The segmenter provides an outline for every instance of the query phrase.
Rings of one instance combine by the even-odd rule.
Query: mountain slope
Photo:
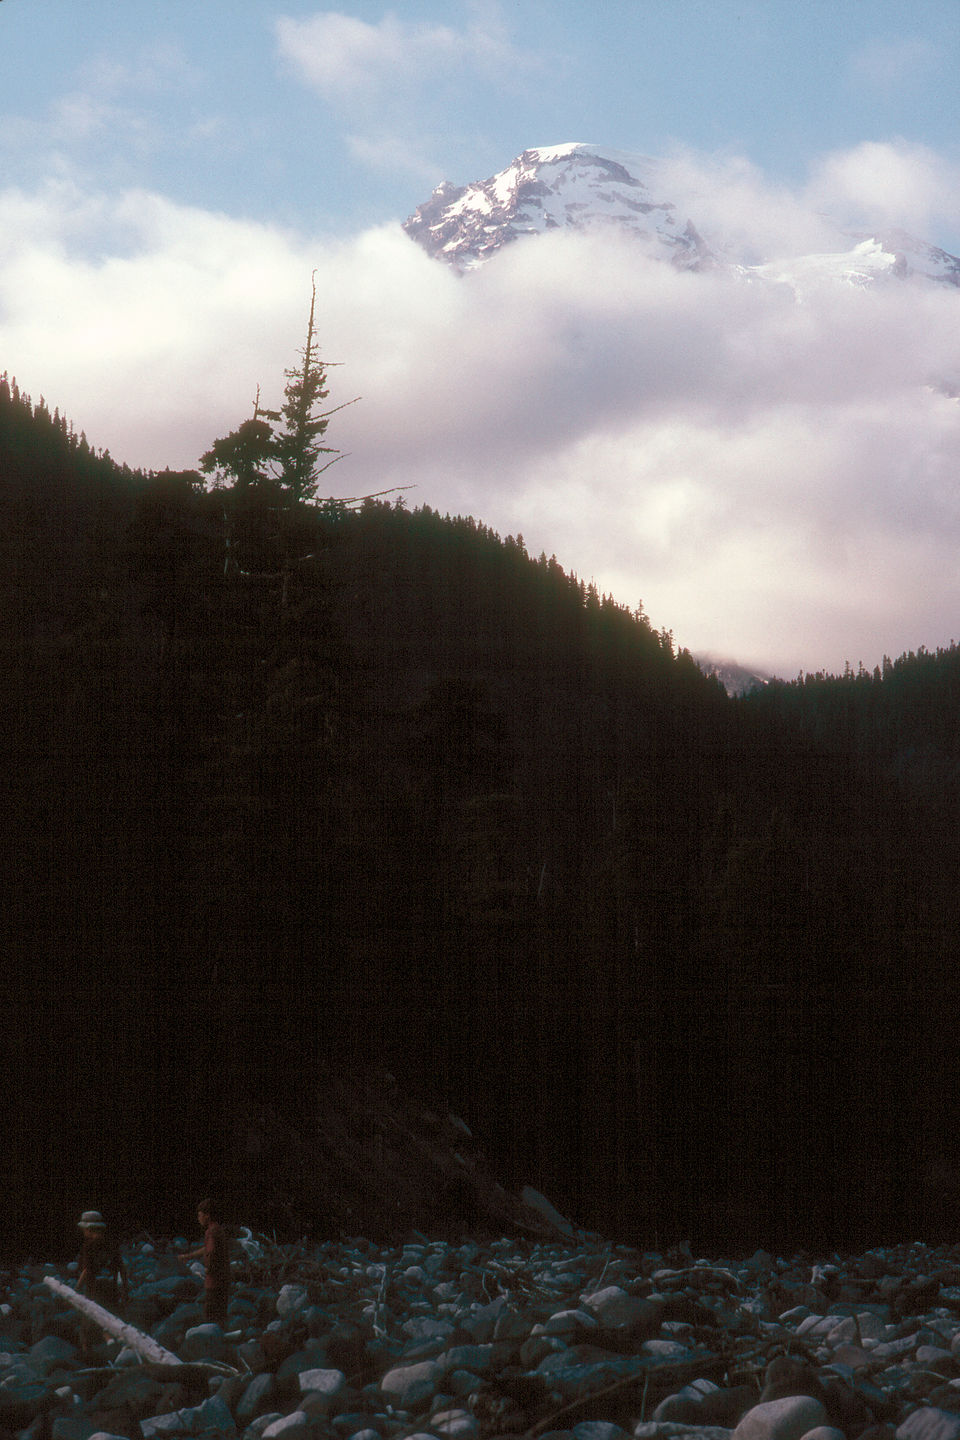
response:
[[[938,282],[960,286],[960,259],[899,230],[853,235],[836,230],[836,248],[819,255],[769,256],[759,265],[732,250],[721,237],[712,237],[695,216],[687,216],[663,190],[662,166],[653,158],[581,143],[527,149],[494,177],[458,187],[445,180],[404,224],[405,232],[429,253],[463,273],[477,267],[514,240],[556,229],[614,226],[632,235],[648,255],[683,269],[719,268],[750,276],[794,284],[799,291],[822,279],[869,285],[889,276],[919,275]]]

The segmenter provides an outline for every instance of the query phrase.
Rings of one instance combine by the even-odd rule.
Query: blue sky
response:
[[[444,177],[460,184],[496,173],[524,148],[577,140],[671,158],[678,178],[747,230],[778,238],[824,210],[846,224],[897,224],[960,255],[960,4],[821,0],[644,0],[595,6],[544,0],[319,5],[310,0],[0,0],[0,365],[133,466],[192,465],[212,440],[244,419],[258,383],[270,401],[299,342],[312,269],[317,271],[325,354],[337,362],[334,399],[364,397],[343,415],[336,438],[351,454],[335,472],[347,492],[416,480],[411,502],[470,512],[634,605],[638,600],[683,643],[793,672],[948,642],[960,628],[952,566],[960,536],[951,478],[960,468],[955,406],[924,388],[930,377],[960,376],[954,297],[880,298],[808,308],[800,318],[703,284],[697,291],[634,272],[630,259],[573,243],[532,249],[463,284],[414,250],[397,225]],[[689,396],[648,385],[629,414],[610,400],[627,360],[645,374],[690,372]],[[563,354],[562,305],[596,336],[589,375]],[[621,325],[606,331],[611,301],[623,298],[649,353],[624,355]],[[584,407],[558,425],[549,397],[581,388]],[[750,355],[767,355],[731,402],[728,374]],[[793,388],[768,382],[779,344]]]
[[[33,126],[19,160],[31,167],[44,132],[65,160],[117,183],[144,184],[182,202],[334,233],[405,216],[442,177],[461,182],[487,177],[527,146],[582,140],[659,155],[680,144],[701,152],[745,155],[772,181],[801,185],[826,154],[869,141],[899,141],[931,148],[955,160],[960,156],[960,9],[954,1],[910,5],[873,0],[636,0],[592,6],[543,0],[466,4],[405,3],[392,9],[370,0],[325,10],[309,0],[168,0],[161,6],[141,0],[5,0],[0,37],[4,119]],[[938,216],[936,240],[960,244],[953,217]],[[21,168],[8,152],[8,174]]]

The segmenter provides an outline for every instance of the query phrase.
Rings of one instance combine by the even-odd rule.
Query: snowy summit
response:
[[[445,180],[404,224],[404,230],[430,253],[464,271],[475,268],[511,240],[561,227],[604,223],[632,231],[651,253],[687,269],[710,257],[692,225],[678,220],[674,205],[654,194],[656,161],[587,144],[573,143],[526,150],[494,178],[458,188]]]
[[[836,248],[817,255],[766,256],[761,262],[731,250],[729,243],[680,209],[676,201],[662,193],[661,164],[653,158],[581,143],[527,149],[505,169],[489,179],[458,187],[445,180],[404,224],[404,230],[430,254],[463,272],[476,268],[513,240],[564,227],[614,226],[636,237],[647,254],[684,270],[716,269],[791,284],[800,293],[814,283],[833,280],[868,286],[883,278],[916,275],[960,286],[960,259],[901,231],[851,234],[836,229]]]

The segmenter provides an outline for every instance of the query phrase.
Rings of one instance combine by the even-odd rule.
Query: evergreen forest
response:
[[[0,1149],[7,1246],[41,1246],[89,1203],[162,1229],[216,1181],[249,1222],[324,1228],[306,1197],[242,1191],[236,1157],[238,1127],[256,1106],[305,1116],[320,1077],[385,1066],[406,1085],[463,1115],[511,1185],[534,1184],[577,1224],[635,1244],[847,1246],[952,1236],[960,1193],[956,1136],[960,813],[960,650],[955,646],[887,659],[878,670],[798,676],[733,699],[661,630],[515,538],[396,496],[323,503],[301,483],[267,483],[262,417],[208,457],[208,472],[131,472],[5,378],[0,383],[0,587],[2,620],[4,1145]],[[305,435],[317,459],[323,427]]]

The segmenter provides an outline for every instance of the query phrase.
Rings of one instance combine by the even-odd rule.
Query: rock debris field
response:
[[[124,1249],[131,1290],[124,1318],[174,1354],[180,1365],[147,1362],[117,1341],[100,1341],[81,1354],[81,1316],[44,1282],[45,1274],[71,1284],[76,1268],[30,1265],[4,1275],[0,1322],[0,1432],[26,1440],[83,1440],[111,1435],[146,1440],[191,1436],[245,1440],[391,1440],[395,1437],[482,1440],[489,1436],[526,1436],[530,1440],[728,1440],[960,1440],[960,1249],[916,1244],[846,1256],[779,1258],[761,1251],[746,1260],[706,1261],[684,1251],[647,1253],[584,1236],[564,1244],[522,1240],[452,1243],[417,1236],[391,1249],[361,1240],[283,1247],[244,1231],[234,1242],[229,1331],[202,1322],[199,1277],[176,1258],[187,1242],[137,1241]]]

